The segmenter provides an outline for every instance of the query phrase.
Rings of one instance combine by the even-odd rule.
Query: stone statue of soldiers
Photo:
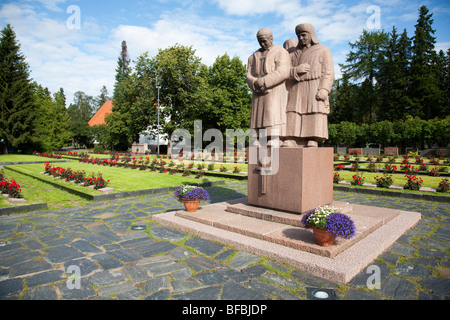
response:
[[[280,143],[279,137],[284,136],[285,132],[286,118],[287,89],[285,83],[286,79],[289,77],[290,65],[289,52],[280,46],[273,45],[273,36],[271,30],[264,28],[257,32],[257,38],[261,48],[252,54],[248,59],[247,76],[247,84],[253,93],[251,115],[250,128],[255,130],[258,138],[260,138],[259,129],[267,129],[268,146],[273,146]]]
[[[287,83],[288,93],[288,100],[286,108],[286,129],[283,147],[318,147],[318,142],[328,139],[328,115],[330,112],[330,107],[328,97],[332,87],[334,79],[334,67],[331,52],[326,46],[319,44],[315,34],[314,27],[310,24],[298,24],[295,29],[299,41],[297,47],[290,51],[290,57],[291,65],[289,79]]]

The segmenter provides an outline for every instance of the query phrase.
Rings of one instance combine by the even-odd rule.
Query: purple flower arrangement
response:
[[[210,197],[207,191],[201,187],[189,185],[183,185],[185,186],[181,186],[175,191],[174,196],[180,201],[182,201],[182,199],[189,200],[202,200],[206,201],[210,199]]]
[[[302,218],[301,223],[304,227],[309,228],[314,227],[318,228],[325,229],[334,237],[342,237],[346,239],[350,239],[354,236],[356,232],[356,228],[354,223],[352,219],[347,215],[339,212],[336,208],[329,206],[326,206],[317,208],[306,213]]]

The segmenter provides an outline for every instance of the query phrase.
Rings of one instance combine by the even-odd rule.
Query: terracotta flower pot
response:
[[[333,235],[325,229],[321,229],[314,227],[312,227],[315,238],[318,245],[326,247],[332,246],[335,240],[335,237],[331,236]]]
[[[186,211],[189,212],[196,212],[200,204],[200,200],[189,200],[183,199],[183,203]]]

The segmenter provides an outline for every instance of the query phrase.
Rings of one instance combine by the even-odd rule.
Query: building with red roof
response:
[[[97,112],[91,119],[88,123],[89,126],[102,125],[106,124],[105,119],[105,117],[113,112],[112,110],[113,106],[113,101],[111,100],[107,100]]]

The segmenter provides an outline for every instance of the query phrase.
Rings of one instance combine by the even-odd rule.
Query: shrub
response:
[[[448,178],[445,178],[441,181],[440,181],[438,186],[436,190],[438,192],[449,192],[450,190],[450,183]]]
[[[369,162],[368,169],[370,172],[376,172],[378,170],[374,162],[370,161],[372,162]]]
[[[93,185],[95,190],[106,187],[110,181],[103,178],[101,173],[99,172],[97,177],[96,177],[93,172],[92,176],[86,179],[85,178],[84,186],[88,186]]]
[[[339,183],[339,181],[343,181],[345,179],[339,175],[339,173],[334,172],[333,177],[333,183]]]
[[[397,171],[397,167],[395,165],[387,164],[385,166],[384,172],[387,173],[395,173]]]
[[[5,180],[1,182],[0,183],[0,192],[3,194],[7,194],[12,198],[21,198],[23,197],[21,193],[20,185],[15,182],[17,181],[13,180],[9,182]]]
[[[350,170],[353,171],[358,171],[359,169],[359,164],[358,162],[354,162],[354,164],[353,162]]]
[[[352,178],[353,180],[351,181],[351,185],[363,185],[364,181],[365,181],[365,177],[362,176],[362,173],[361,175],[355,174]]]
[[[406,177],[407,181],[405,185],[404,184],[404,189],[415,190],[419,190],[423,182],[423,180],[414,175],[407,175]]]
[[[84,183],[85,179],[85,175],[86,175],[84,171],[82,170],[80,171],[74,171],[73,174],[73,180],[77,183]]]
[[[377,187],[384,188],[389,188],[393,183],[392,175],[386,174],[384,174],[384,176],[379,177],[377,176],[373,178],[376,180]]]
[[[195,178],[197,179],[201,179],[204,175],[206,173],[202,170],[198,170],[200,171],[197,171]]]
[[[438,176],[440,175],[437,168],[434,168],[430,170],[429,169],[428,174],[430,176]]]

